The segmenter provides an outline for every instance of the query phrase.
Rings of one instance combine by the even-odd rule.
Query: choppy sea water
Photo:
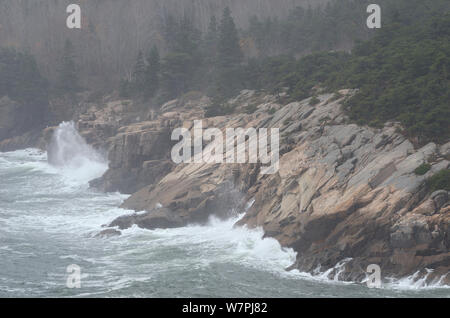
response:
[[[119,216],[131,212],[117,208],[126,196],[117,193],[105,194],[89,189],[88,181],[102,174],[107,165],[89,159],[77,161],[76,165],[51,166],[47,161],[47,154],[33,149],[8,153],[0,153],[0,297],[252,297],[450,297],[450,289],[439,287],[425,287],[419,283],[414,284],[406,278],[378,289],[369,289],[364,284],[346,283],[326,279],[323,275],[314,276],[296,271],[288,272],[283,270],[295,261],[294,250],[284,249],[274,239],[263,239],[263,231],[232,227],[239,217],[225,221],[211,220],[207,226],[192,226],[176,229],[150,231],[134,228],[124,231],[122,236],[107,238],[94,238],[104,225]],[[66,284],[68,276],[67,267],[73,264],[81,267],[81,288],[69,289]]]

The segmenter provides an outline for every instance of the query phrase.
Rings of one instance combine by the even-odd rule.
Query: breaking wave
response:
[[[2,243],[0,250],[0,267],[3,273],[0,277],[0,296],[36,297],[395,297],[449,296],[448,289],[438,288],[423,288],[426,280],[420,281],[417,276],[384,285],[382,289],[369,289],[363,284],[342,282],[340,278],[348,259],[338,263],[333,269],[310,274],[284,270],[296,261],[296,253],[292,249],[284,248],[274,239],[264,237],[263,230],[233,226],[242,215],[224,221],[212,218],[207,226],[193,225],[176,229],[143,230],[135,226],[123,232],[121,236],[106,238],[95,237],[103,226],[121,215],[131,213],[118,207],[127,196],[116,193],[105,194],[89,189],[88,181],[101,175],[108,168],[105,158],[86,143],[76,130],[73,123],[62,123],[56,131],[49,154],[33,149],[0,154],[0,239]],[[82,270],[82,288],[78,290],[68,289],[65,285],[68,265],[78,264]]]
[[[73,122],[62,122],[54,133],[48,151],[48,162],[53,166],[60,170],[65,176],[74,181],[87,182],[101,176],[108,168],[108,163],[105,157],[91,146],[87,144],[83,138],[78,132]]]

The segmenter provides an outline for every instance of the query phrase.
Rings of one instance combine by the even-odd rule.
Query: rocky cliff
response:
[[[444,190],[429,193],[424,181],[437,172],[450,167],[450,143],[443,145],[430,144],[417,148],[402,135],[402,127],[395,123],[386,124],[382,130],[350,124],[341,108],[342,101],[355,92],[345,89],[340,95],[323,94],[319,96],[320,103],[313,105],[310,99],[285,105],[280,96],[262,95],[248,90],[229,102],[236,108],[232,115],[203,119],[203,128],[249,127],[280,128],[280,170],[274,175],[261,175],[259,164],[173,164],[170,158],[172,130],[177,127],[192,129],[193,120],[201,118],[210,102],[206,97],[168,102],[158,113],[152,112],[145,116],[147,120],[121,127],[106,140],[109,148],[110,170],[100,179],[91,184],[109,192],[118,190],[134,194],[123,204],[125,208],[148,212],[123,216],[109,225],[123,230],[135,224],[146,229],[178,227],[191,223],[205,223],[212,214],[224,218],[234,213],[246,213],[236,226],[262,227],[267,236],[276,238],[283,246],[292,247],[298,254],[296,263],[290,268],[314,273],[327,271],[331,279],[338,273],[332,268],[345,261],[339,272],[339,279],[361,281],[366,277],[365,270],[369,264],[379,264],[385,277],[404,277],[417,273],[416,278],[427,276],[427,282],[449,283],[450,259],[449,225],[450,221],[450,194]],[[430,164],[430,170],[421,176],[414,171],[424,163]],[[83,133],[87,136],[100,130],[93,125]],[[79,124],[82,128],[88,122],[81,120]],[[237,147],[246,152],[246,147]]]
[[[75,118],[81,135],[91,144],[108,153],[109,169],[102,178],[92,181],[91,186],[107,191],[117,191],[132,194],[122,206],[142,213],[125,215],[113,221],[102,234],[107,235],[120,234],[120,230],[136,225],[147,229],[180,227],[192,223],[205,224],[212,215],[222,218],[245,213],[236,226],[263,227],[266,236],[276,238],[283,246],[293,248],[297,253],[297,261],[289,269],[297,269],[313,273],[326,272],[329,278],[360,281],[366,277],[366,268],[370,263],[381,266],[383,277],[403,277],[415,274],[416,279],[426,278],[427,282],[449,284],[450,260],[450,195],[446,190],[430,191],[426,185],[426,180],[438,171],[450,168],[450,142],[442,145],[432,143],[416,148],[402,133],[402,127],[396,123],[389,123],[380,129],[359,126],[349,122],[341,106],[344,100],[355,93],[351,90],[344,90],[337,94],[323,94],[318,96],[319,102],[310,99],[285,104],[285,93],[274,96],[247,90],[228,102],[234,110],[233,114],[211,118],[204,118],[205,110],[212,102],[200,94],[189,94],[182,98],[166,103],[157,112],[132,101],[118,100],[110,96],[97,103],[85,103]],[[175,128],[182,127],[192,130],[194,120],[203,119],[203,129],[215,127],[223,131],[227,128],[280,128],[280,167],[277,173],[270,175],[261,174],[261,164],[174,164],[170,155],[172,147],[171,133]],[[54,131],[51,126],[39,134],[28,134],[0,142],[0,151],[32,146],[44,147]],[[426,163],[429,170],[417,175],[416,169]],[[238,152],[247,152],[247,141],[237,146]],[[203,148],[214,146],[214,140]]]

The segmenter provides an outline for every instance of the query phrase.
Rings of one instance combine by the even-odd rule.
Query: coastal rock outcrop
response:
[[[110,169],[102,178],[92,184],[107,191],[120,191],[134,194],[122,204],[124,208],[142,212],[117,218],[110,226],[125,229],[135,225],[148,229],[178,227],[193,223],[205,223],[211,215],[225,218],[232,214],[246,212],[236,226],[263,227],[266,237],[274,237],[284,246],[293,248],[297,253],[297,259],[291,268],[313,273],[327,271],[331,278],[360,281],[365,279],[367,266],[374,263],[381,267],[383,277],[403,277],[415,274],[416,279],[426,277],[427,282],[449,283],[450,257],[449,227],[450,221],[449,193],[443,189],[430,193],[425,182],[437,172],[449,168],[449,144],[439,146],[432,143],[417,148],[402,133],[402,127],[396,123],[388,123],[382,128],[362,127],[349,122],[341,106],[343,101],[356,91],[342,90],[339,95],[323,94],[318,96],[319,103],[311,103],[310,99],[282,105],[278,97],[246,91],[228,103],[236,103],[233,114],[211,118],[203,118],[209,100],[203,98],[193,101],[170,101],[157,113],[148,114],[146,121],[126,125],[117,129],[117,134],[108,138]],[[177,127],[193,128],[193,120],[203,119],[203,129],[214,127],[222,131],[226,128],[280,128],[280,170],[273,175],[261,175],[260,164],[209,164],[203,163],[174,165],[170,158],[170,150],[174,143],[170,139],[170,133]],[[426,174],[417,174],[416,169],[423,164],[430,165]],[[246,207],[246,203],[251,201],[251,207]]]
[[[384,276],[402,277],[413,274],[419,269],[429,269],[434,271],[427,274],[427,280],[439,279],[450,271],[450,245],[448,239],[448,228],[450,221],[448,210],[448,193],[441,191],[428,195],[424,185],[425,180],[440,170],[449,168],[450,162],[441,155],[438,145],[431,143],[417,150],[401,133],[401,128],[396,124],[389,124],[380,130],[348,124],[340,108],[340,100],[332,101],[331,96],[322,95],[320,104],[312,106],[305,101],[288,105],[276,113],[268,125],[280,125],[282,133],[288,131],[286,139],[292,148],[281,157],[279,173],[266,177],[253,189],[255,202],[239,224],[253,227],[262,226],[267,236],[276,237],[284,246],[292,247],[298,254],[294,268],[309,272],[328,270],[343,260],[348,260],[338,279],[362,281],[365,277],[367,265],[377,264],[382,268]],[[430,164],[431,168],[425,175],[417,175],[414,170],[424,163]],[[295,123],[303,128],[293,133],[288,129]],[[329,272],[332,277],[337,272]]]
[[[182,126],[189,121],[203,116],[205,106],[210,100],[206,98],[201,98],[195,102],[187,100],[177,112],[172,109],[178,106],[176,101],[169,102],[162,106],[159,114],[152,110],[145,115],[139,114],[145,120],[121,126],[115,130],[116,134],[106,139],[104,147],[108,149],[109,169],[103,177],[92,182],[92,186],[108,192],[117,191],[128,194],[134,193],[146,186],[156,183],[173,169],[174,165],[170,157],[170,152],[174,143],[171,139],[172,130],[176,127]],[[95,135],[97,123],[89,123],[86,135]],[[125,110],[121,109],[115,109],[115,113],[118,117]],[[95,138],[101,140],[103,138]]]

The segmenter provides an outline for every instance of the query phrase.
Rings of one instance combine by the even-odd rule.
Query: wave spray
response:
[[[76,128],[74,122],[62,122],[55,131],[48,149],[48,163],[61,170],[69,179],[85,183],[102,175],[108,169],[108,163],[106,157],[85,142],[84,138],[79,133]]]

